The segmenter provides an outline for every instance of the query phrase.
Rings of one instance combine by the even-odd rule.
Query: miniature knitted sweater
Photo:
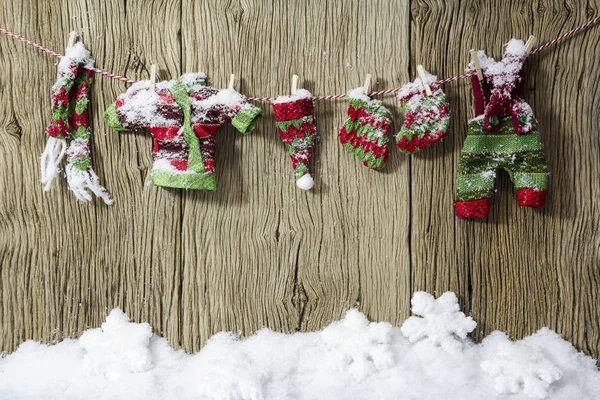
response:
[[[205,74],[189,73],[176,80],[157,83],[155,91],[151,91],[149,80],[136,83],[113,104],[106,111],[105,118],[112,127],[119,131],[147,128],[154,137],[153,153],[152,184],[159,186],[212,191],[216,190],[215,168],[215,133],[222,124],[230,122],[242,135],[252,131],[256,120],[261,114],[261,110],[246,102],[246,97],[232,89],[221,89],[205,86],[206,78]]]

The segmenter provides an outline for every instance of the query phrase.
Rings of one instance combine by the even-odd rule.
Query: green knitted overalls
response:
[[[472,77],[476,117],[469,121],[466,140],[461,154],[458,173],[455,209],[457,218],[486,218],[489,212],[490,198],[494,190],[496,170],[501,169],[507,171],[517,193],[519,206],[539,207],[544,205],[547,190],[548,170],[536,121],[529,106],[521,97],[523,89],[522,81],[524,56],[517,52],[513,54],[508,52],[500,63],[514,74],[503,72],[499,75],[500,68],[492,68],[492,63],[486,59],[482,60],[484,80],[480,82],[476,76]]]

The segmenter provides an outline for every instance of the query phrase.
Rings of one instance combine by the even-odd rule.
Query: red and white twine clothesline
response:
[[[600,15],[585,23],[533,49],[528,55],[532,55],[548,47],[553,45],[562,40],[587,28],[600,21]],[[46,48],[39,44],[4,28],[0,27],[0,33],[5,34],[58,58],[62,58],[63,55],[50,49]],[[96,73],[131,84],[136,83],[136,81],[95,67],[86,67]],[[439,85],[450,82],[467,78],[475,74],[475,71],[439,80],[432,83]],[[384,90],[371,92],[368,96],[384,95],[399,92],[402,88],[394,88]],[[331,100],[345,98],[345,94],[339,95],[330,95],[316,96],[314,100]],[[272,101],[277,97],[249,97],[248,100],[253,101]]]

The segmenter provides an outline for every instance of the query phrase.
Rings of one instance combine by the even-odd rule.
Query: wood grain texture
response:
[[[172,190],[148,186],[151,140],[148,132],[115,133],[102,121],[102,112],[127,86],[117,81],[97,76],[92,96],[94,168],[116,200],[115,205],[77,203],[62,181],[44,195],[39,184],[38,159],[46,139],[44,128],[49,119],[49,89],[55,74],[55,60],[7,37],[0,37],[0,257],[0,351],[10,352],[27,338],[51,342],[99,325],[110,308],[121,307],[135,321],[147,321],[174,345],[195,352],[215,331],[228,330],[249,334],[265,326],[283,332],[318,329],[356,304],[372,319],[401,323],[409,314],[411,292],[418,290],[433,292],[456,291],[463,306],[480,323],[474,336],[479,340],[495,328],[520,337],[548,325],[590,355],[600,357],[600,238],[599,137],[600,28],[594,28],[528,60],[527,96],[538,118],[551,173],[548,207],[540,210],[519,209],[507,176],[500,174],[489,221],[456,221],[453,208],[457,164],[472,106],[469,84],[464,81],[445,85],[453,116],[450,137],[441,144],[409,158],[393,150],[385,172],[368,171],[337,141],[337,131],[346,116],[344,101],[316,103],[318,142],[313,159],[314,191],[298,191],[288,157],[275,129],[269,104],[262,104],[265,115],[251,135],[245,138],[230,127],[222,127],[217,136],[217,193]],[[204,70],[214,86],[224,87],[235,72],[237,89],[254,97],[289,93],[292,73],[301,76],[301,86],[317,94],[340,93],[361,85],[366,73],[374,74],[374,90],[400,86],[413,77],[418,62],[443,78],[464,71],[472,46],[499,57],[508,38],[535,35],[543,42],[599,13],[600,2],[565,2],[392,0],[349,1],[219,0],[200,2],[189,0],[87,0],[29,1],[5,0],[0,3],[0,25],[61,51],[71,30],[77,29],[101,67],[134,79],[147,79],[150,63],[159,64],[158,79],[172,79],[186,72]],[[395,134],[402,121],[393,95],[383,101],[394,112]]]

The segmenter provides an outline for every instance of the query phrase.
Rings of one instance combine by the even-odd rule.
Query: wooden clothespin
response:
[[[484,77],[482,71],[481,65],[479,61],[478,55],[478,51],[471,48],[470,52],[471,56],[477,75],[479,81],[483,81]]]
[[[152,64],[151,66],[150,73],[150,89],[151,91],[155,91],[156,85],[156,76],[157,66],[156,64]]]
[[[368,94],[370,90],[371,84],[371,74],[367,74],[363,85],[363,90],[364,94]]]
[[[424,68],[422,65],[417,65],[417,72],[425,89],[427,96],[431,96],[432,92],[427,79]]]
[[[537,43],[537,39],[535,36],[531,35],[530,35],[526,43],[525,44],[525,55],[528,55],[536,44]]]
[[[228,88],[229,89],[234,89],[235,75],[236,74],[231,74],[230,77]]]
[[[78,33],[76,31],[72,31],[69,36],[69,40],[66,48],[68,49],[72,47],[75,43],[76,42],[78,37]]]
[[[293,75],[292,79],[291,94],[296,96],[298,83],[299,79],[299,76],[297,75]]]

